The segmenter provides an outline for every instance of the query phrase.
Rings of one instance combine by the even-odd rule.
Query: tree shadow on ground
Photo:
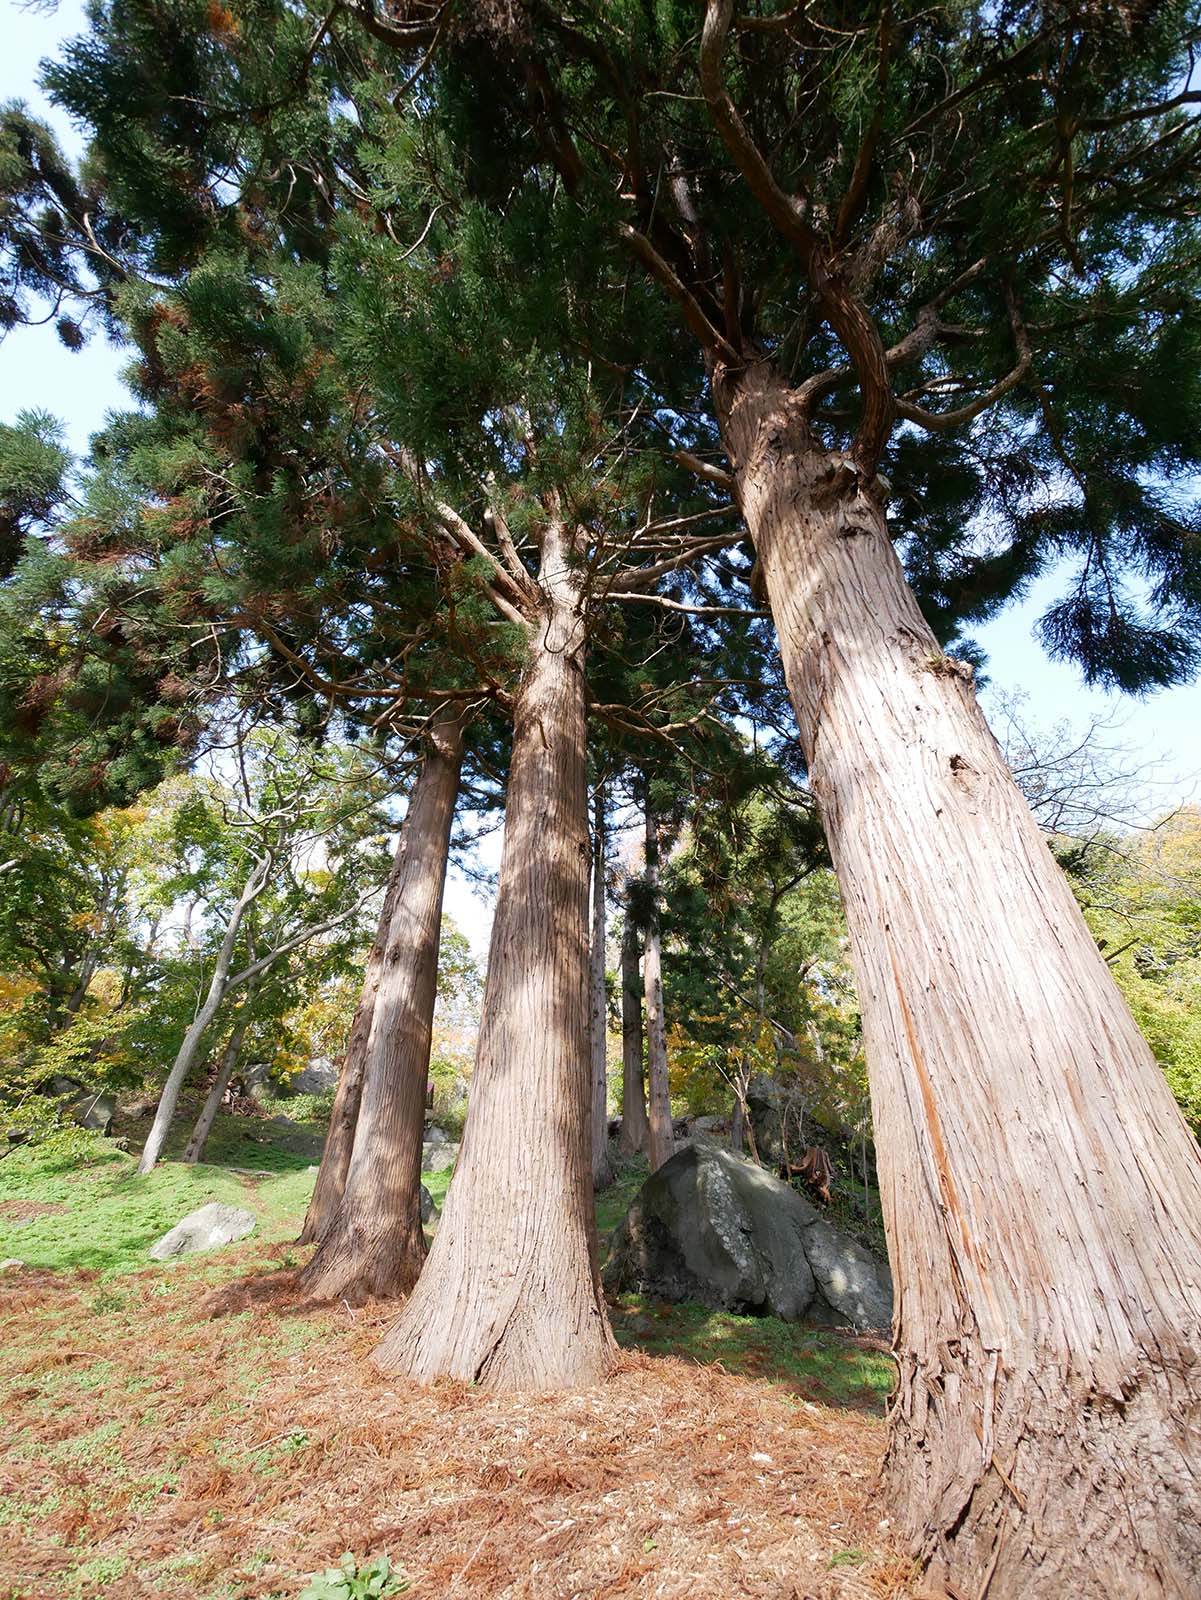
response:
[[[818,1328],[769,1317],[739,1316],[690,1303],[668,1304],[628,1293],[609,1302],[617,1342],[624,1348],[691,1361],[737,1375],[762,1379],[809,1402],[883,1416],[895,1381],[895,1365],[883,1339],[834,1328]]]

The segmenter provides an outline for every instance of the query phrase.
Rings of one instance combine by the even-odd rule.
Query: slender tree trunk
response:
[[[731,1120],[730,1141],[730,1147],[733,1153],[742,1155],[745,1139],[745,1121],[744,1100],[740,1091],[736,1087]]]
[[[603,787],[600,787],[595,800],[593,840],[592,929],[590,969],[592,1088],[591,1125],[593,1186],[597,1191],[607,1187],[614,1181],[609,1157],[607,1090],[607,1000],[605,978],[605,823]]]
[[[588,1038],[588,836],[583,635],[578,580],[560,531],[552,526],[544,536],[541,579],[547,610],[532,629],[531,656],[516,697],[502,862],[472,1089],[456,1173],[425,1269],[399,1320],[375,1353],[379,1366],[426,1380],[448,1375],[499,1389],[550,1390],[593,1383],[607,1371],[615,1352],[597,1275],[589,1135],[590,1057]]]
[[[221,944],[206,997],[185,1035],[163,1089],[152,1125],[138,1165],[138,1173],[145,1174],[152,1170],[160,1157],[173,1120],[182,1088],[195,1061],[205,1031],[216,1015],[230,985],[230,969],[238,934],[247,911],[264,886],[269,863],[265,860],[256,864],[233,911]]]
[[[816,446],[784,385],[766,363],[714,378],[723,430],[771,602],[812,785],[823,815],[850,931],[874,1106],[881,1193],[897,1292],[895,1342],[900,1368],[885,1470],[895,1513],[935,1575],[974,1600],[1101,1600],[1196,1596],[1201,1568],[1201,1156],[980,713],[968,673],[942,655],[907,586],[879,507],[841,462]]]
[[[450,713],[434,723],[420,773],[412,790],[398,849],[399,870],[394,869],[395,892],[364,1056],[361,1099],[345,1183],[335,1216],[299,1280],[299,1289],[315,1298],[345,1300],[352,1304],[409,1293],[427,1256],[420,1215],[421,1159],[446,866],[464,751],[463,727],[457,715]]]
[[[367,958],[364,982],[350,1028],[318,1174],[297,1244],[320,1243],[329,1231],[337,1215],[350,1164],[363,1090],[364,1071],[373,1015],[402,870],[409,858],[405,836],[406,814],[388,878],[374,942]]]
[[[647,881],[650,893],[650,913],[645,937],[644,976],[646,1011],[648,1107],[649,1113],[648,1155],[651,1172],[655,1171],[673,1155],[675,1149],[670,1101],[661,968],[661,942],[658,894],[660,855],[657,822],[648,796],[645,813]]]
[[[649,1138],[646,1097],[642,1008],[643,999],[638,930],[627,905],[622,944],[622,1034],[623,1056],[623,1107],[620,1148],[627,1155],[647,1151]]]
[[[223,1053],[216,1077],[203,1106],[184,1152],[183,1158],[184,1164],[196,1164],[201,1160],[207,1140],[238,1061],[243,1040],[248,1026],[244,1002]]]

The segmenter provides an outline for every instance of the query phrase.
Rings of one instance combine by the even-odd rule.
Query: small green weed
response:
[[[387,1554],[375,1557],[361,1566],[352,1553],[347,1551],[337,1568],[327,1568],[323,1573],[311,1575],[298,1600],[379,1600],[406,1592],[409,1587],[409,1579],[398,1569],[394,1569]]]
[[[860,1566],[868,1560],[868,1553],[859,1549],[848,1549],[837,1553],[830,1558],[827,1564],[828,1569],[844,1566]]]

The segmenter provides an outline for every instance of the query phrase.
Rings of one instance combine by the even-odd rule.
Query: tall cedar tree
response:
[[[1194,5],[791,6],[736,15],[732,0],[696,5],[582,4],[567,12],[535,1],[441,20],[439,102],[466,158],[487,142],[498,209],[555,175],[588,234],[608,223],[615,288],[632,266],[658,284],[693,346],[644,350],[645,368],[704,362],[710,415],[680,446],[724,450],[776,623],[800,737],[843,895],[861,998],[894,1277],[900,1378],[885,1470],[894,1506],[916,1550],[958,1592],[1010,1596],[1185,1595],[1201,1565],[1201,1158],[978,709],[969,666],[941,649],[958,618],[984,617],[1042,570],[1063,563],[1070,587],[1040,624],[1051,654],[1079,662],[1089,680],[1138,690],[1187,678],[1201,643],[1201,564],[1191,478],[1198,462],[1198,127],[1191,76],[1199,23]],[[928,604],[923,615],[894,540]]]
[[[260,311],[258,235],[298,262],[288,298],[318,281],[338,310],[338,359],[366,416],[372,466],[382,456],[413,489],[417,509],[456,550],[460,610],[477,614],[472,643],[496,651],[488,672],[503,697],[505,656],[515,676],[504,857],[469,1118],[457,1175],[428,1265],[380,1360],[426,1377],[448,1372],[500,1385],[554,1386],[598,1376],[613,1352],[597,1286],[588,1162],[586,706],[584,656],[591,613],[616,601],[645,604],[658,583],[740,538],[724,494],[648,474],[634,430],[652,416],[623,370],[556,355],[552,311],[578,231],[554,234],[554,194],[538,195],[501,226],[460,188],[417,99],[411,108],[374,66],[392,53],[375,28],[311,31],[293,12],[251,5],[242,19],[207,7],[128,5],[103,13],[55,81],[63,97],[94,122],[110,211],[139,231],[141,254],[129,272],[184,280],[221,322]],[[250,462],[261,494],[285,444],[303,453],[309,440],[283,425],[260,388],[244,399],[244,361],[235,384],[220,394],[220,412],[270,440],[263,460]],[[313,534],[295,550],[284,521],[285,568],[242,569],[247,611],[269,628],[282,583],[285,616],[293,609],[293,579],[320,553],[317,518],[305,519]],[[276,651],[316,688],[306,646],[277,634]],[[455,631],[456,617],[445,603],[429,620],[435,635]],[[240,299],[227,263],[250,254]],[[659,603],[690,615],[689,602],[665,595]],[[210,403],[207,373],[194,403]],[[154,339],[160,358],[173,335]]]

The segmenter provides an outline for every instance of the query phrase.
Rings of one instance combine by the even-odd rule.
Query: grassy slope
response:
[[[389,1313],[297,1312],[288,1300],[253,1303],[213,1324],[197,1312],[208,1289],[247,1277],[281,1285],[300,1255],[291,1249],[311,1189],[321,1127],[223,1116],[215,1130],[208,1163],[188,1170],[170,1159],[147,1177],[136,1176],[134,1158],[99,1140],[91,1163],[74,1164],[21,1149],[0,1162],[0,1257],[18,1257],[27,1270],[0,1274],[1,1375],[14,1397],[0,1459],[0,1600],[179,1594],[214,1600],[261,1594],[292,1598],[305,1571],[342,1551],[321,1544],[346,1540],[367,1553],[373,1520],[350,1526],[310,1517],[308,1502],[323,1492],[317,1426],[304,1415],[292,1426],[290,1396],[319,1380],[369,1410],[377,1401],[358,1393],[365,1357]],[[827,1452],[845,1450],[860,1543],[847,1543],[850,1521],[821,1523],[829,1550],[806,1559],[897,1574],[859,1514],[891,1376],[891,1362],[843,1335],[624,1296],[611,1307],[618,1340],[637,1365],[615,1382],[608,1404],[631,1407],[629,1428],[654,1427],[662,1407],[653,1385],[662,1382],[686,1444],[688,1406],[700,1405],[695,1427],[730,1439],[749,1415],[758,1427],[813,1429]],[[246,1206],[259,1220],[255,1234],[239,1246],[160,1265],[147,1261],[147,1246],[188,1211],[212,1198]],[[597,1204],[602,1236],[618,1222],[644,1174],[634,1165]],[[264,1523],[288,1522],[297,1549],[250,1528],[247,1506],[264,1494]],[[682,1505],[707,1457],[667,1481]],[[572,1515],[582,1514],[584,1488],[573,1479],[558,1486]],[[409,1475],[426,1471],[426,1445],[438,1461],[437,1435],[425,1433]],[[432,1554],[419,1593],[440,1595]],[[440,1205],[450,1174],[424,1178]],[[763,1501],[764,1539],[779,1506]],[[700,1550],[706,1560],[726,1560],[720,1543]],[[468,1424],[464,1482],[474,1482]],[[563,1424],[543,1407],[538,1427]],[[289,1502],[276,1513],[266,1504],[278,1495]],[[591,1509],[598,1531],[610,1511]],[[235,1484],[242,1509],[226,1505]],[[317,1481],[292,1482],[302,1468]],[[701,1558],[680,1548],[684,1565]]]

